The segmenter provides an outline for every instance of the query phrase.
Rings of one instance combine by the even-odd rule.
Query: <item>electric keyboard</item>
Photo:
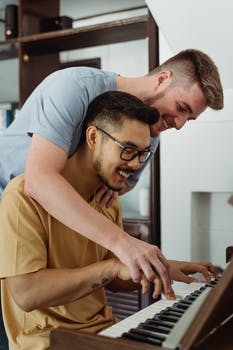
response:
[[[183,284],[179,284],[174,288],[177,297],[177,301],[171,301],[164,299],[158,301],[129,317],[99,333],[99,335],[102,335],[115,338],[123,337],[129,339],[162,346],[168,349],[176,349],[192,321],[209,293],[218,281],[214,280],[210,284],[200,283],[194,283],[187,285]]]

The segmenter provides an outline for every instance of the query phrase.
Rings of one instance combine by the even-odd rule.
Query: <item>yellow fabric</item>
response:
[[[23,191],[24,181],[23,175],[11,181],[4,192],[1,203],[0,218],[1,241],[0,246],[0,278],[8,277],[37,271],[43,268],[58,268],[62,267],[69,268],[81,267],[104,259],[107,250],[73,231],[52,217],[34,200],[24,195]],[[106,305],[104,289],[99,290],[70,304],[38,310],[27,313],[21,310],[16,304],[9,293],[3,278],[2,283],[2,304],[4,321],[9,341],[10,350],[16,349],[25,350],[40,350],[49,349],[49,334],[52,329],[60,326],[85,330],[85,331],[95,333],[113,324],[116,320],[112,313],[111,307]],[[99,207],[94,199],[90,204],[117,224],[121,226],[121,214],[119,200],[115,201],[114,205],[108,209]]]

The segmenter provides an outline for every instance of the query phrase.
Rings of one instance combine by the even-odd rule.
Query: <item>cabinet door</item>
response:
[[[43,79],[49,74],[59,68],[59,52],[49,54],[45,53],[40,55],[30,55],[25,47],[24,43],[19,43],[20,80],[20,107],[21,107],[30,94]],[[48,17],[54,17],[59,15],[60,0],[46,1],[48,0],[39,0],[35,1],[27,0],[19,0],[19,36],[35,35],[40,33],[40,27],[41,19]]]

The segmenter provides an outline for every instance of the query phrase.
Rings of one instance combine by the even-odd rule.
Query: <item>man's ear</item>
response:
[[[98,132],[95,126],[89,126],[86,131],[86,142],[88,146],[91,150],[94,150],[96,145],[97,137],[97,132]]]
[[[162,84],[164,87],[168,87],[171,81],[172,72],[170,71],[162,71],[157,74],[156,75],[156,83],[157,87],[162,87]]]

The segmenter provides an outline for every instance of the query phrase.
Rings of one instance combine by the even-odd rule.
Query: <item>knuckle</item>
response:
[[[166,274],[167,272],[167,270],[165,266],[163,265],[162,264],[160,269],[162,274]]]
[[[155,272],[154,274],[152,270],[151,272],[149,272],[147,277],[149,281],[153,281],[155,277]]]

